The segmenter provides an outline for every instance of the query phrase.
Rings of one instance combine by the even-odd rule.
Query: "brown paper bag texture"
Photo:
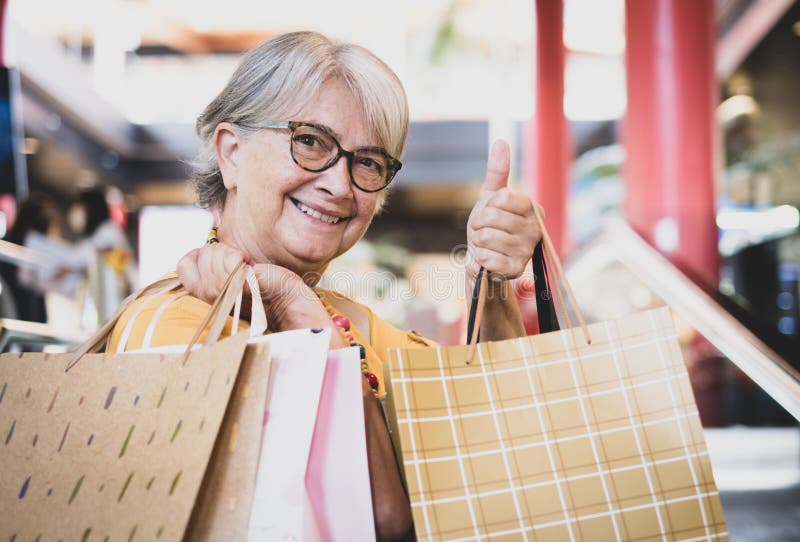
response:
[[[269,344],[259,343],[247,347],[229,403],[186,534],[185,539],[193,542],[218,541],[230,542],[246,540],[260,456],[270,373]]]
[[[193,352],[184,366],[179,355],[137,354],[87,354],[68,373],[63,370],[71,355],[7,354],[0,356],[0,439],[0,539],[24,541],[123,540],[179,540],[183,536],[223,419],[245,349],[247,337],[245,333]]]
[[[390,415],[401,458],[419,540],[477,539],[488,537],[494,540],[727,540],[726,526],[689,380],[668,309],[655,309],[612,322],[590,325],[592,344],[586,344],[580,328],[480,345],[475,361],[465,364],[467,347],[393,350],[386,368],[395,416]]]

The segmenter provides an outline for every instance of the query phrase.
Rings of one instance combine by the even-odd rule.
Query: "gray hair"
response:
[[[408,104],[401,82],[391,69],[371,52],[361,46],[332,40],[321,34],[313,32],[294,32],[279,36],[265,42],[248,52],[223,90],[206,108],[197,120],[196,131],[201,141],[199,154],[192,164],[195,170],[190,181],[196,193],[198,204],[205,208],[223,208],[227,193],[216,158],[213,139],[216,127],[224,121],[233,124],[240,135],[246,136],[253,131],[247,126],[259,126],[268,121],[291,120],[312,100],[326,81],[332,78],[343,81],[360,102],[368,127],[380,144],[393,156],[399,158],[404,153],[408,130]],[[379,209],[385,198],[382,194]]]

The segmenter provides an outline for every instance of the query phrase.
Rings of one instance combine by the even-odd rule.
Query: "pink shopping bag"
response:
[[[306,480],[306,485],[316,526],[315,540],[369,541],[375,539],[375,532],[367,457],[359,354],[357,348],[347,348],[333,351],[329,354],[312,442]]]

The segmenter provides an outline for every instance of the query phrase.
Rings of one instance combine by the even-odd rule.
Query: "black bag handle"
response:
[[[543,250],[543,241],[540,241],[535,248],[532,260],[537,308],[537,315],[540,333],[545,333],[553,331],[558,331],[560,328],[556,314],[554,300]]]
[[[543,243],[541,239],[535,247],[532,258],[532,262],[535,285],[537,308],[537,315],[540,333],[545,333],[561,329],[557,319],[543,248]],[[469,312],[467,330],[467,344],[472,343],[473,333],[478,333],[477,340],[480,341],[480,330],[475,331],[475,323],[480,295],[480,285],[486,270],[481,267],[475,281]]]

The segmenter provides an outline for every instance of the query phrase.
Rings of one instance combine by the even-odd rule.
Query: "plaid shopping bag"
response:
[[[386,369],[390,425],[412,507],[416,534],[420,540],[727,540],[726,527],[693,394],[669,310],[665,308],[635,314],[623,319],[498,342],[478,343],[474,358],[467,346],[391,350]],[[548,305],[552,293],[545,284],[538,296],[541,329],[557,328],[554,312]],[[548,276],[540,251],[534,262],[537,279]]]

